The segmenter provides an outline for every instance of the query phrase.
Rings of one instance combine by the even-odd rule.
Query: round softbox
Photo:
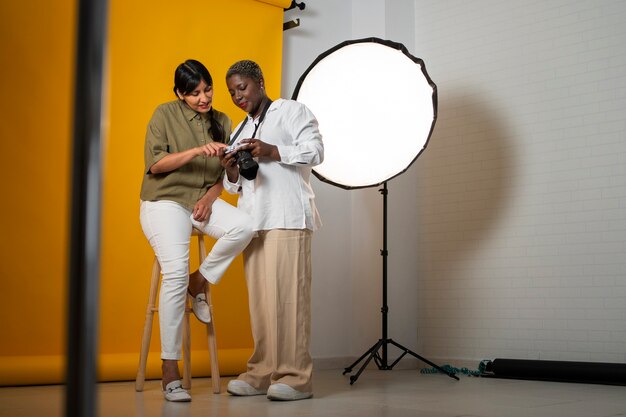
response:
[[[436,87],[428,75],[422,60],[411,55],[402,44],[376,38],[367,38],[358,40],[345,41],[320,55],[300,77],[292,97],[310,108],[318,120],[325,148],[324,162],[314,168],[313,172],[321,180],[346,189],[376,186],[406,171],[426,147],[435,123],[437,110],[437,100]]]

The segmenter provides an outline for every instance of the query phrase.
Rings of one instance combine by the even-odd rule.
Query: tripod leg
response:
[[[459,378],[453,373],[442,368],[434,363],[412,351],[396,342],[391,339],[387,340],[395,346],[400,349],[404,351],[403,355],[400,358],[406,354],[406,353],[410,354],[416,358],[430,365],[436,369],[454,379],[459,380]],[[396,361],[391,366],[395,365]]]
[[[380,344],[381,344],[381,340],[378,341],[360,357],[353,363],[348,367],[343,370],[345,371],[341,374],[344,375],[352,371],[352,369],[368,355],[373,351],[377,350],[378,349]]]
[[[372,358],[376,357],[378,350],[383,344],[383,340],[381,339],[365,354],[360,358],[362,358],[369,353],[369,356],[359,369],[355,375],[350,375],[350,385],[354,384],[357,380],[366,367],[372,359]]]

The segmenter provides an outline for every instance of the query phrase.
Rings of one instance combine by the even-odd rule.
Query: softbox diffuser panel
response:
[[[294,99],[307,105],[317,117],[325,148],[325,158],[323,163],[314,168],[314,174],[322,180],[347,189],[376,186],[406,171],[424,149],[431,135],[436,117],[436,87],[427,74],[422,60],[411,56],[402,44],[373,38],[342,42],[319,56],[301,77],[293,94]]]

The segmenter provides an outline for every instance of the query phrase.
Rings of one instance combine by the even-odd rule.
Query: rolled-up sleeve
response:
[[[311,111],[303,105],[300,105],[297,111],[293,112],[290,120],[285,125],[294,141],[289,145],[281,144],[277,145],[281,158],[280,163],[290,165],[300,165],[315,166],[323,162],[324,152],[322,137],[320,133],[317,120]]]
[[[233,183],[228,180],[228,176],[224,172],[223,185],[225,190],[230,194],[238,194],[241,188],[241,176],[239,176],[237,182]]]
[[[150,121],[147,128],[144,151],[145,172],[149,173],[151,167],[157,162],[168,154],[168,143],[165,131],[164,119],[159,107],[157,108]]]

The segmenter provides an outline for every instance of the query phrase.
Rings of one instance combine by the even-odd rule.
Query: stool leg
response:
[[[143,391],[147,361],[150,345],[153,323],[154,313],[156,310],[155,306],[158,287],[158,283],[161,271],[158,261],[155,256],[153,264],[148,303],[146,310],[146,317],[144,325],[144,330],[142,338],[140,357],[139,365],[135,385],[135,389],[139,392]]]
[[[210,283],[207,282],[205,291],[207,302],[209,306],[211,316],[211,320],[207,325],[207,331],[208,345],[210,357],[211,369],[211,376],[213,391],[216,395],[220,393],[220,375],[217,350],[217,345],[215,336],[214,319],[213,308],[210,295]],[[206,257],[206,253],[205,242],[203,236],[199,234],[198,239],[198,245],[200,262],[203,262]]]
[[[191,354],[190,325],[190,308],[187,300],[185,309],[183,325],[183,380],[182,382],[183,388],[188,390],[191,389]]]
[[[218,359],[217,347],[215,335],[214,322],[212,319],[211,322],[207,324],[207,333],[211,367],[211,375],[213,391],[216,395],[220,393],[220,375]],[[207,288],[207,301],[211,302],[210,301],[210,294]],[[210,311],[213,318],[213,309],[211,304]]]

